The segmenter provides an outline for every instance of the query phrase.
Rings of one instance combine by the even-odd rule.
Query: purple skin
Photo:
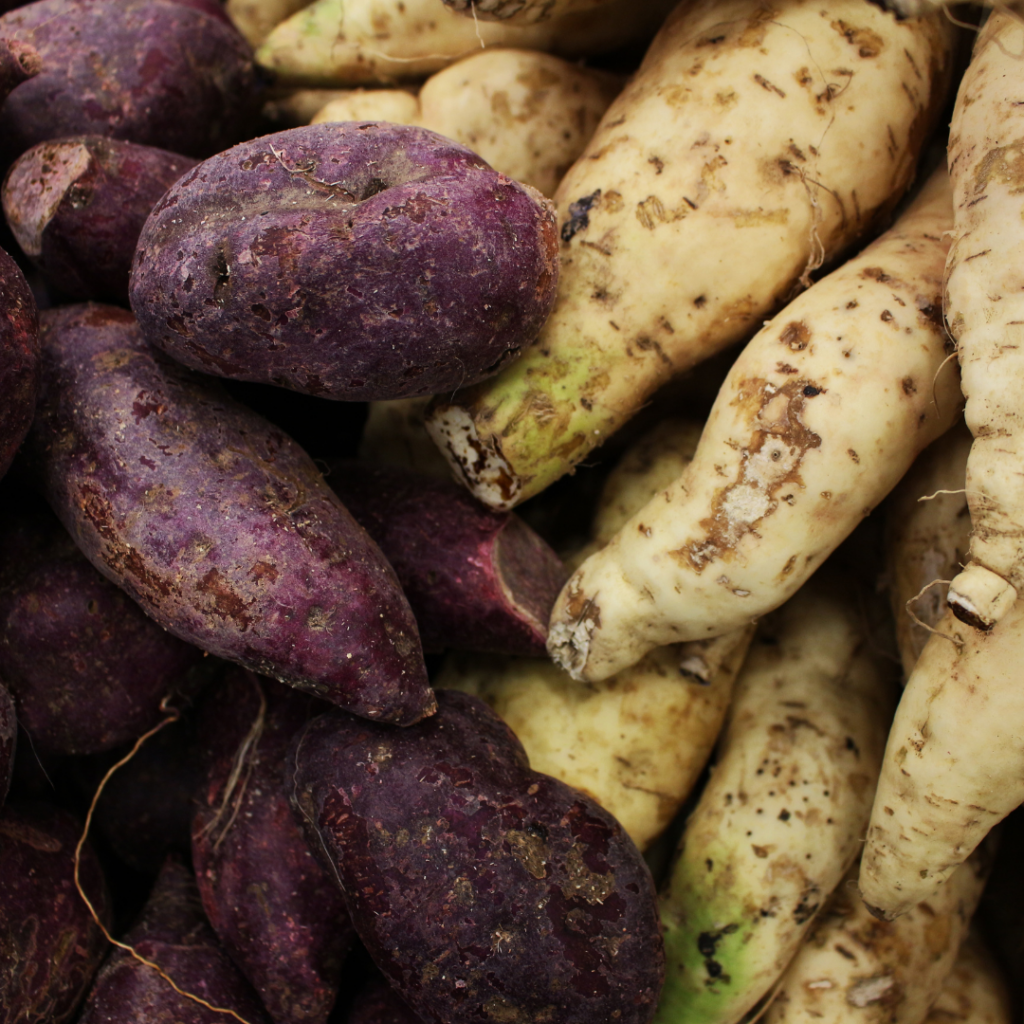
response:
[[[221,19],[193,6],[164,0],[39,0],[0,16],[0,35],[34,47],[43,61],[43,72],[15,88],[0,111],[0,154],[6,164],[32,146],[49,139],[92,132],[201,158],[216,152],[246,136],[257,91],[251,49],[240,34]]]
[[[594,1020],[638,1024],[651,1020],[664,976],[664,957],[653,882],[640,854],[615,820],[589,798],[554,779],[530,770],[524,750],[510,731],[477,697],[441,690],[438,714],[404,731],[368,723],[334,711],[313,720],[297,738],[294,757],[294,802],[305,820],[311,843],[320,842],[335,864],[356,930],[375,962],[413,1011],[431,1024],[464,1024],[491,1019],[511,1023],[591,1024]]]
[[[395,570],[415,614],[425,650],[455,648],[525,656],[544,656],[548,620],[554,602],[569,573],[553,550],[515,514],[487,509],[456,483],[390,467],[375,467],[348,460],[333,463],[327,480],[350,511],[380,547]]]
[[[0,407],[0,478],[6,473],[31,424],[39,391],[40,359],[37,310],[32,292],[21,271],[7,253],[0,249],[0,393],[3,397]]]
[[[381,975],[371,978],[360,990],[353,1001],[345,1024],[422,1024],[422,1020],[402,1000]]]
[[[290,806],[284,778],[285,758],[294,734],[325,705],[299,692],[236,670],[228,686],[265,694],[266,708],[262,731],[246,762],[239,784],[229,796],[225,789],[236,762],[237,744],[225,749],[214,764],[192,830],[192,855],[204,909],[226,950],[256,990],[276,1024],[325,1023],[337,997],[343,961],[355,937],[336,883],[314,858]]]
[[[41,803],[9,804],[0,811],[0,1024],[35,1022],[58,1024],[71,1020],[107,950],[107,943],[77,891],[74,882],[74,851],[82,829],[68,813]],[[109,925],[108,898],[105,879],[90,845],[83,846],[80,879],[104,924]]]
[[[3,210],[19,245],[52,285],[73,298],[106,300],[127,306],[129,273],[137,239],[150,210],[182,174],[196,164],[196,160],[159,149],[93,134],[43,142],[21,155],[9,171],[3,187]]]
[[[17,740],[17,721],[13,701],[8,690],[0,683],[0,807],[2,807],[8,793],[13,772]]]
[[[209,159],[180,180],[154,209],[140,237],[132,273],[131,303],[146,337],[185,364],[211,374],[278,385],[314,395],[347,400],[386,399],[450,391],[496,373],[538,334],[555,298],[559,247],[553,206],[538,193],[495,172],[470,150],[425,129],[381,123],[352,122],[305,126],[254,139]]]
[[[0,38],[0,104],[15,87],[42,71],[42,60],[35,48],[30,45],[9,39]]]
[[[8,525],[0,541],[0,677],[16,699],[19,719],[39,753],[68,755],[97,753],[134,740],[161,719],[161,700],[188,691],[196,682],[186,675],[203,653],[166,632],[88,562],[59,522],[49,514]]]
[[[391,567],[326,484],[309,456],[277,428],[226,396],[217,385],[182,368],[145,344],[130,313],[111,307],[82,304],[43,313],[43,388],[29,447],[47,499],[86,556],[169,631],[204,650],[307,691],[364,716],[405,726],[435,710],[413,616]]]
[[[250,1024],[271,1024],[253,991],[226,954],[204,916],[192,872],[174,859],[167,859],[137,924],[121,939],[148,960],[158,965],[183,991],[199,997],[215,1007],[232,1010]],[[222,1024],[234,1018],[178,994],[157,972],[118,948],[104,964],[90,993],[78,1024],[109,1024],[116,1021],[143,1024]]]

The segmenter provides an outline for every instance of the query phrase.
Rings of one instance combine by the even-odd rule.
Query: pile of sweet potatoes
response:
[[[1009,436],[1011,387],[989,388],[979,370],[999,297],[970,275],[1013,258],[984,202],[1018,222],[1022,174],[1012,100],[986,105],[990,78],[1017,97],[1024,77],[1003,58],[1024,46],[1020,25],[994,14],[956,102],[950,174],[938,167],[968,38],[940,13],[857,0],[656,0],[372,0],[36,0],[0,5],[0,671],[0,1024],[220,1024],[652,1024],[1009,1022],[1024,1006],[1020,731],[1024,729],[1012,479],[995,480],[964,430],[959,354],[976,445]],[[1013,362],[1013,320],[998,352]]]

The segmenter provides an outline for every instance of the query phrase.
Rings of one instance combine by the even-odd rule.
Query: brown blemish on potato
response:
[[[831,27],[838,32],[852,45],[857,47],[859,56],[863,58],[871,58],[876,57],[883,51],[885,44],[881,35],[869,29],[852,26],[838,18],[831,22]]]
[[[1021,194],[1024,190],[1024,141],[1017,141],[1007,146],[993,148],[989,150],[975,172],[973,189],[976,196],[983,193],[991,182],[1008,186],[1012,195]]]
[[[806,324],[802,321],[792,321],[784,328],[778,340],[793,351],[803,351],[807,346],[810,340],[810,332]]]
[[[753,429],[749,443],[740,449],[741,465],[736,482],[718,491],[712,505],[712,515],[699,523],[706,534],[669,553],[676,559],[699,573],[711,562],[732,554],[743,536],[753,531],[759,522],[774,512],[778,505],[775,495],[780,488],[793,484],[803,486],[799,471],[806,452],[821,445],[821,438],[802,422],[805,403],[821,393],[821,388],[806,379],[790,380],[780,387],[760,378],[742,381],[733,404],[747,406]]]
[[[246,614],[246,603],[230,586],[226,579],[217,568],[212,568],[196,584],[196,590],[200,593],[211,595],[213,602],[213,612],[223,619],[231,619],[238,627],[244,633],[253,622],[252,616]]]
[[[566,899],[581,898],[591,904],[602,904],[615,890],[614,875],[591,871],[584,862],[582,853],[578,845],[574,844],[566,856],[565,865],[567,880],[561,887],[563,895]]]
[[[512,854],[535,879],[544,879],[547,875],[547,860],[549,856],[549,851],[547,845],[541,836],[532,832],[515,830],[510,829],[506,834],[506,838],[510,846]]]

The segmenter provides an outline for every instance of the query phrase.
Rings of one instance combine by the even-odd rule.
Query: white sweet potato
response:
[[[666,983],[659,1007],[658,1024],[736,1024],[770,991],[801,943],[815,915],[859,853],[894,697],[891,671],[871,652],[856,591],[835,577],[823,585],[815,582],[761,625],[739,677],[711,779],[686,824],[667,888],[661,898],[667,961]]]
[[[990,857],[982,851],[958,869],[947,886],[894,922],[875,920],[856,894],[854,869],[822,913],[820,920],[784,975],[774,999],[761,1020],[766,1024],[883,1024],[922,1024],[934,1002],[949,995],[943,985],[952,973],[987,876]],[[968,1024],[996,1024],[1002,1017],[962,1017]],[[935,1014],[935,1022],[957,1021],[962,1018]],[[1001,1003],[998,994],[988,1005]]]
[[[686,0],[674,11],[648,51],[641,68],[608,110],[583,155],[564,177],[555,197],[562,240],[558,301],[543,331],[521,358],[485,385],[438,398],[427,427],[476,496],[495,507],[513,507],[568,471],[637,411],[666,379],[746,336],[822,263],[870,232],[911,182],[920,146],[946,93],[951,25],[941,16],[902,22],[866,0],[834,0],[826,7],[808,0],[780,0],[769,8],[756,0]]]
[[[632,0],[614,0],[595,12],[576,12],[538,24],[516,25],[475,20],[445,9],[438,0],[317,0],[275,27],[257,51],[257,62],[275,73],[282,82],[327,86],[387,83],[429,75],[484,47],[496,46],[546,50],[571,59],[602,52],[650,37],[672,7],[674,0],[651,0],[639,6]]]
[[[892,229],[856,257],[800,295],[753,338],[736,361],[717,397],[690,469],[638,512],[606,547],[586,561],[564,587],[552,614],[548,649],[577,679],[598,680],[620,670],[657,645],[720,635],[776,608],[792,594],[902,477],[920,451],[949,428],[960,412],[956,363],[950,362],[940,314],[942,274],[951,215],[948,179],[940,169]]]
[[[1019,274],[1024,257],[1024,112],[1019,87],[1024,30],[1020,16],[1007,10],[994,12],[977,40],[973,58],[961,83],[951,124],[948,157],[954,192],[953,240],[946,269],[944,312],[951,333],[956,341],[966,402],[965,417],[974,439],[967,467],[967,494],[972,524],[970,563],[953,579],[947,599],[960,620],[986,630],[1007,613],[1024,584],[1024,411],[1021,401],[1021,381],[1024,377],[1024,295]]]
[[[927,643],[910,676],[892,724],[862,860],[860,887],[865,901],[887,918],[894,918],[935,893],[997,823],[1024,802],[1024,693],[1019,670],[1024,658],[1024,602],[1018,601],[990,631],[981,631],[957,620],[950,609]]]

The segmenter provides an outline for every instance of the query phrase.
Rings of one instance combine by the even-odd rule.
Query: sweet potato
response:
[[[354,712],[404,725],[433,710],[414,620],[392,570],[325,483],[311,459],[286,435],[227,397],[215,383],[188,372],[145,344],[130,313],[113,307],[80,304],[46,312],[44,319],[44,385],[32,443],[33,463],[49,502],[94,566],[125,589],[158,622],[175,635],[213,653],[346,706]]]
[[[773,616],[763,621],[739,677],[711,779],[687,821],[668,885],[660,897],[669,969],[657,1019],[660,1024],[736,1024],[771,990],[806,935],[816,914],[859,853],[882,756],[884,734],[893,711],[893,675],[866,643],[861,602],[847,581],[834,578],[813,582]]]
[[[493,511],[479,504],[452,480],[442,480],[389,467],[374,467],[352,460],[334,462],[327,480],[349,510],[381,548],[395,570],[416,617],[424,649],[437,651],[450,648],[536,656],[543,655],[551,606],[569,572],[555,553],[518,515]]]
[[[176,180],[197,161],[164,150],[97,135],[83,135],[41,143],[21,155],[8,172],[2,191],[4,215],[22,250],[42,272],[51,285],[71,298],[106,300],[127,306],[129,272],[138,237],[150,210]]]
[[[323,705],[304,694],[234,669],[227,680],[228,690],[246,689],[264,701],[243,747],[223,748],[210,770],[192,827],[192,857],[204,910],[225,949],[256,990],[275,1024],[324,1023],[338,994],[342,962],[355,937],[334,879],[313,857],[291,807],[285,780],[285,757],[293,736]]]
[[[1024,416],[1020,401],[1020,380],[1024,370],[1024,306],[1015,269],[1024,257],[1024,236],[1008,227],[1021,221],[1024,178],[1024,118],[1014,90],[1005,87],[1018,76],[1018,53],[1024,41],[1024,30],[1014,11],[996,10],[977,38],[971,63],[962,79],[952,117],[948,149],[949,169],[954,191],[953,241],[946,266],[944,314],[957,347],[966,404],[964,416],[974,438],[967,465],[967,496],[972,525],[969,564],[953,578],[946,599],[958,618],[976,628],[989,629],[1007,613],[1024,588],[1024,488],[1018,468],[1024,455]]]
[[[254,992],[225,953],[204,916],[192,872],[171,857],[165,863],[140,918],[122,939],[143,957],[159,966],[181,989],[218,1008],[228,1008],[249,1024],[271,1024]],[[111,1021],[132,1021],[150,1024],[224,1024],[226,1016],[222,1009],[210,1009],[176,992],[153,968],[138,961],[125,950],[116,949],[104,964],[88,997],[78,1024],[104,1024]]]
[[[577,679],[598,680],[617,672],[659,644],[718,636],[776,608],[792,595],[898,482],[920,451],[948,429],[960,416],[958,377],[940,315],[942,275],[952,214],[949,181],[940,167],[889,232],[792,301],[747,343],[720,390],[690,468],[631,518],[608,545],[585,561],[562,590],[552,616],[548,641],[550,654]]]
[[[7,253],[0,249],[0,394],[4,395],[0,409],[0,478],[6,473],[31,424],[37,399],[40,377],[38,327],[36,305],[32,292],[21,271]]]
[[[74,885],[74,855],[81,828],[68,813],[42,803],[9,804],[0,811],[0,1023],[44,1022],[58,1024],[71,1021],[107,949],[107,943]],[[106,881],[90,844],[84,845],[79,880],[101,917],[110,925]]]
[[[666,380],[747,335],[809,279],[812,271],[873,230],[913,180],[919,149],[941,106],[949,77],[951,30],[941,14],[904,23],[865,0],[835,0],[825,9],[809,0],[784,0],[768,9],[758,0],[693,0],[678,5],[649,49],[640,69],[608,109],[584,152],[563,178],[555,197],[563,245],[558,299],[542,332],[521,358],[495,378],[456,395],[439,396],[427,420],[429,430],[476,496],[495,507],[509,508],[549,486],[628,420]]]
[[[333,711],[312,721],[298,737],[294,755],[294,797],[313,843],[319,843],[334,863],[355,927],[374,960],[412,1009],[431,1024],[462,1024],[483,1019],[568,1024],[601,1020],[633,1024],[652,1018],[664,966],[651,877],[638,852],[614,820],[589,799],[557,781],[529,770],[524,752],[509,730],[476,697],[440,690],[438,714],[408,729],[398,730],[363,722]]]
[[[0,36],[37,49],[44,70],[14,88],[0,111],[0,154],[5,165],[34,144],[53,138],[94,132],[201,158],[237,141],[252,122],[249,113],[256,91],[251,51],[243,38],[221,19],[195,6],[166,0],[38,0],[0,16]]]
[[[89,754],[107,750],[135,739],[160,720],[162,700],[190,693],[199,683],[188,672],[201,657],[201,651],[166,632],[88,562],[66,531],[45,506],[28,517],[6,522],[0,541],[0,677],[14,696],[21,725],[30,733],[35,750],[44,754]]]
[[[855,886],[856,864],[825,908],[811,935],[789,965],[762,1020],[770,1024],[804,1024],[824,1020],[832,1024],[862,1024],[867,1021],[900,1024],[921,1024],[950,974],[969,927],[991,864],[991,851],[981,851],[961,866],[942,889],[895,921],[878,921],[858,898]]]
[[[308,126],[264,136],[205,161],[179,181],[155,207],[140,236],[131,278],[131,302],[146,338],[188,366],[222,376],[281,385],[314,395],[353,400],[406,397],[443,391],[493,374],[534,337],[551,306],[557,278],[557,242],[551,205],[532,190],[498,174],[468,150],[423,129],[375,122]]]
[[[316,0],[277,26],[257,50],[257,61],[286,83],[327,86],[370,84],[424,77],[485,46],[546,50],[572,60],[648,40],[661,23],[676,0],[652,0],[639,6],[632,0],[615,0],[596,13],[583,11],[537,25],[520,26],[478,22],[444,9],[437,0]]]
[[[451,10],[486,21],[508,21],[514,24],[542,22],[566,14],[592,10],[605,5],[610,0],[444,0],[445,5]]]
[[[0,38],[0,104],[16,86],[42,70],[42,60],[34,47],[9,39]]]

